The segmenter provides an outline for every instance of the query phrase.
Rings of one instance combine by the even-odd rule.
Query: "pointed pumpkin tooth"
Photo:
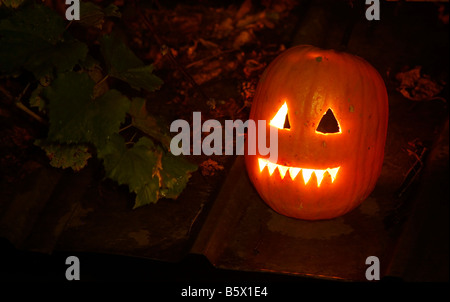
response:
[[[260,172],[262,172],[264,168],[267,164],[267,161],[261,158],[258,158],[258,160]]]
[[[296,176],[297,176],[301,169],[302,168],[295,168],[291,167],[290,169],[289,167],[289,173],[291,177],[292,180],[295,180]]]
[[[317,181],[317,185],[319,188],[322,181],[324,176],[324,174],[326,170],[315,170],[314,172],[316,176]]]
[[[332,179],[332,183],[333,183],[335,179],[337,174],[340,167],[336,167],[338,168],[328,168],[327,171],[330,175]]]
[[[277,166],[277,164],[274,164],[270,162],[267,162],[267,164],[269,171],[269,175],[272,175],[274,171]]]
[[[310,179],[312,174],[314,170],[312,169],[304,169],[303,167],[302,172],[302,173],[305,185],[307,184]]]
[[[278,169],[282,180],[283,179],[284,179],[285,176],[288,169],[288,167],[284,166],[278,165]]]

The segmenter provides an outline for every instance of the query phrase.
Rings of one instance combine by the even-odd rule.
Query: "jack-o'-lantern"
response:
[[[245,154],[245,160],[248,174],[252,183],[263,200],[274,210],[284,215],[307,220],[329,219],[345,214],[359,205],[374,189],[382,167],[388,120],[388,104],[386,88],[381,76],[368,62],[357,56],[332,50],[324,50],[311,46],[304,45],[291,48],[279,55],[266,69],[260,79],[251,108],[250,119],[255,121],[266,120],[266,134],[271,126],[278,128],[278,160],[272,163],[266,156]],[[267,133],[267,145],[271,141]]]

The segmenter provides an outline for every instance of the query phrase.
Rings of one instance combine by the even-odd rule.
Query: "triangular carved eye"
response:
[[[286,129],[290,129],[289,115],[287,114],[285,118],[285,120],[283,128]]]
[[[290,125],[288,115],[288,109],[286,101],[279,110],[275,116],[270,122],[270,126],[271,125],[280,129],[283,129],[290,130]]]
[[[316,132],[323,134],[331,134],[340,133],[341,131],[339,124],[331,109],[332,108],[329,108],[320,121],[318,126],[316,130]]]

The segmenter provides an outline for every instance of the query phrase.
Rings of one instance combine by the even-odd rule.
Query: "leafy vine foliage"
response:
[[[146,108],[146,98],[127,95],[125,90],[110,88],[106,80],[110,78],[127,84],[138,96],[141,91],[151,92],[159,89],[164,82],[153,73],[153,65],[147,65],[135,55],[115,32],[99,35],[94,43],[100,51],[92,51],[92,47],[70,35],[70,23],[49,7],[32,2],[0,0],[0,77],[13,80],[24,74],[32,75],[28,84],[33,90],[29,98],[27,106],[47,117],[49,124],[47,137],[36,140],[35,144],[45,151],[52,166],[60,168],[71,168],[75,171],[83,169],[91,157],[96,157],[102,161],[106,176],[121,185],[127,185],[130,191],[136,194],[134,208],[156,202],[162,198],[177,198],[186,186],[191,175],[198,167],[182,157],[173,156],[168,150],[170,136]],[[90,18],[79,22],[85,30],[97,24],[102,17],[120,18],[119,9],[113,5],[104,8],[88,2],[82,2],[81,11]],[[128,138],[120,131],[126,122],[130,124],[125,128],[134,127],[143,136]]]

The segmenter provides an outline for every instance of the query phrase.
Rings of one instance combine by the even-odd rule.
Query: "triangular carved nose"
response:
[[[286,114],[286,116],[283,128],[285,129],[289,129],[291,128],[289,120],[289,114]]]
[[[318,126],[315,132],[319,132],[323,134],[339,133],[340,129],[339,124],[331,109],[332,108],[329,108],[320,121]]]

